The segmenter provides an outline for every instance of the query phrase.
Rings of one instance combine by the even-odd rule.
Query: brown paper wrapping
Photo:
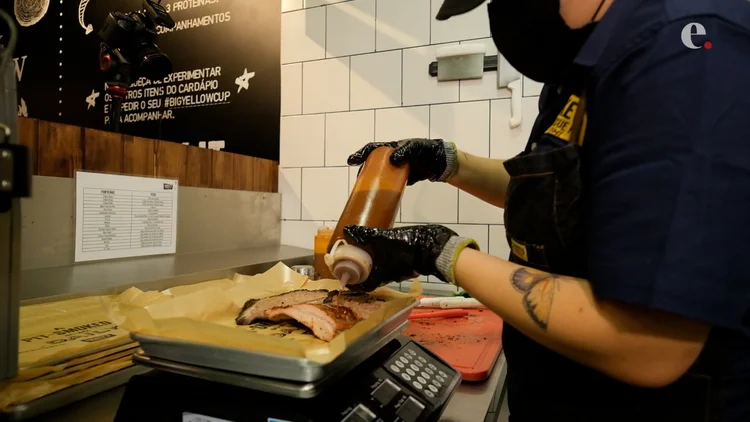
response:
[[[278,323],[258,322],[248,326],[237,326],[234,321],[246,300],[266,297],[297,289],[313,290],[318,289],[337,290],[340,283],[336,280],[311,280],[280,263],[264,273],[253,276],[236,275],[233,280],[218,280],[160,293],[163,297],[159,299],[150,293],[129,291],[113,299],[103,298],[104,305],[110,310],[110,318],[129,331],[158,338],[180,340],[231,348],[305,358],[322,363],[330,362],[343,352],[346,346],[391,316],[411,305],[420,292],[401,293],[387,288],[379,288],[371,294],[386,301],[379,311],[340,334],[329,343],[315,337],[307,330],[291,322]]]
[[[91,367],[63,376],[57,378],[19,382],[12,382],[0,383],[0,410],[4,412],[10,411],[13,407],[36,399],[75,385],[83,383],[120,370],[128,367],[132,365],[132,357],[128,353],[127,356],[121,357],[115,360]]]
[[[122,353],[127,353],[132,354],[138,349],[138,343],[134,342],[130,342],[122,346],[116,347],[81,357],[67,360],[54,365],[50,365],[22,368],[17,375],[10,382],[22,382],[26,381],[44,379],[44,377],[52,378],[69,372],[72,370],[78,370],[84,367],[89,367],[91,363],[96,364],[112,360],[112,357]]]
[[[251,298],[260,298],[298,289],[315,289],[337,290],[340,282],[333,280],[311,280],[280,263],[264,273],[253,276],[236,275],[233,279],[214,280],[186,286],[179,286],[160,292],[145,292],[133,287],[116,296],[97,296],[21,307],[20,314],[19,373],[14,379],[0,383],[0,410],[8,412],[12,407],[120,370],[132,365],[131,355],[138,347],[130,338],[129,331],[167,339],[177,339],[224,347],[307,358],[320,363],[329,362],[344,351],[346,346],[389,317],[413,303],[421,292],[421,287],[416,282],[408,295],[385,288],[377,289],[372,295],[386,300],[384,306],[372,316],[340,334],[329,343],[316,338],[307,330],[291,323],[275,323],[259,322],[249,326],[238,327],[234,321],[244,303]]]
[[[64,301],[20,307],[19,367],[22,371],[26,368],[53,365],[69,359],[94,353],[131,342],[128,332],[120,328],[111,321],[106,311],[101,305],[102,297],[88,297]]]

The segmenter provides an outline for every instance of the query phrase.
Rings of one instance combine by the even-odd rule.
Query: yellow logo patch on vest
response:
[[[555,121],[544,133],[558,138],[567,142],[571,142],[574,127],[573,126],[575,115],[579,108],[580,98],[575,95],[571,95],[566,105],[558,115]],[[580,130],[579,139],[584,139],[587,121],[587,116],[584,114],[582,126]]]
[[[521,244],[515,240],[511,238],[511,250],[513,254],[524,261],[529,262],[528,256],[528,252],[526,246]]]

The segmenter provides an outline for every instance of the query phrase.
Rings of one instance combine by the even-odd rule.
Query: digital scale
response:
[[[461,381],[461,376],[444,361],[419,344],[404,336],[396,335],[381,347],[376,349],[365,359],[339,377],[325,376],[313,381],[294,381],[255,376],[171,361],[149,356],[142,352],[137,353],[133,359],[138,363],[158,370],[133,377],[128,384],[114,422],[137,421],[233,422],[418,422],[437,421],[453,393]]]

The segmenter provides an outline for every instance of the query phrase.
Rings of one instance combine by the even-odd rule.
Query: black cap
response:
[[[486,1],[484,0],[444,0],[442,5],[437,14],[436,19],[440,21],[446,20],[451,17],[466,13],[478,7]]]

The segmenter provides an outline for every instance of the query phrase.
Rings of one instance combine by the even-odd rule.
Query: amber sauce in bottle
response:
[[[314,268],[321,278],[326,279],[335,279],[325,262],[324,256],[328,251],[328,246],[333,233],[333,230],[327,227],[323,227],[318,229],[317,233],[314,239]]]
[[[357,225],[375,228],[392,228],[399,208],[401,198],[408,179],[409,170],[408,165],[398,167],[391,165],[389,159],[394,150],[390,147],[380,147],[371,152],[363,166],[331,238],[328,248],[329,253],[336,240],[344,238],[343,230],[346,225]]]

